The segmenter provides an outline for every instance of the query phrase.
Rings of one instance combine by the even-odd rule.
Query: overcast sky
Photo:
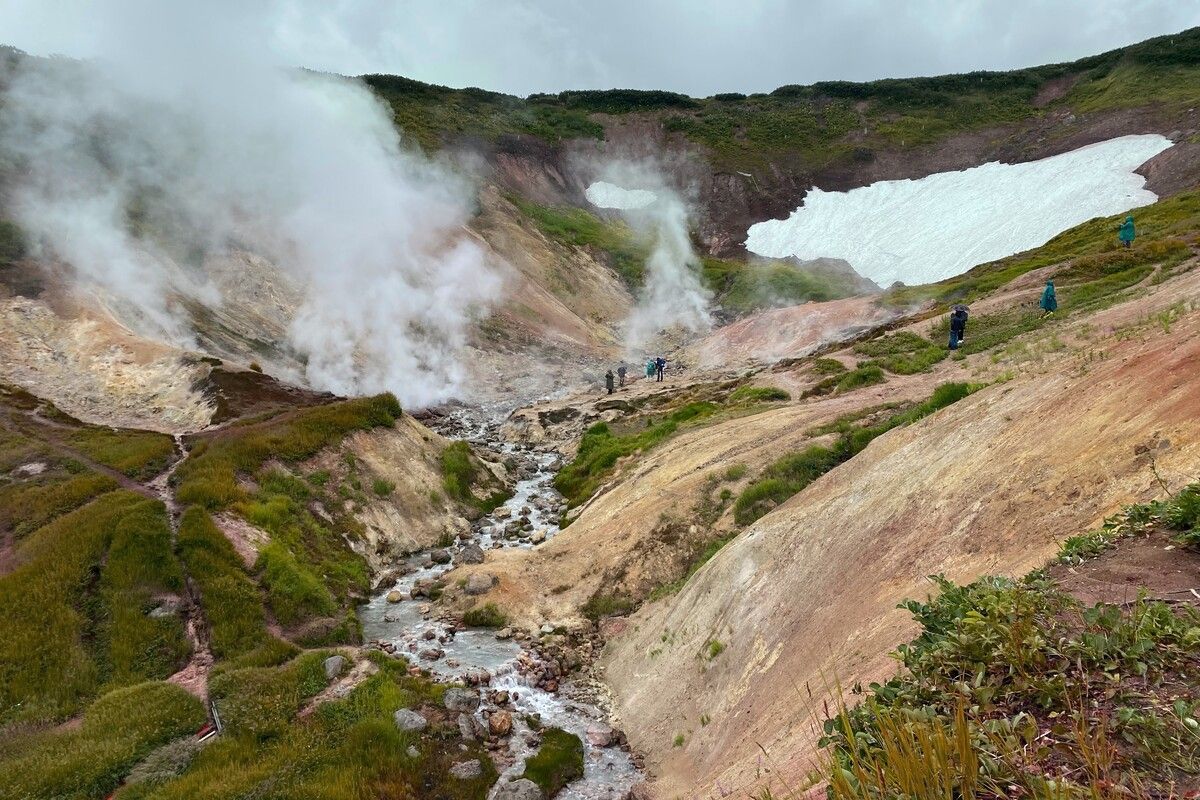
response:
[[[346,74],[389,72],[456,87],[472,85],[517,94],[573,88],[662,88],[703,96],[723,91],[762,92],[784,84],[834,79],[858,80],[1028,66],[1073,59],[1200,24],[1200,0],[705,0],[244,0],[235,12],[281,63]],[[33,53],[89,57],[105,51],[101,38],[111,34],[112,20],[129,18],[111,11],[118,4],[126,11],[143,3],[202,2],[215,15],[231,8],[227,0],[0,0],[0,40]]]

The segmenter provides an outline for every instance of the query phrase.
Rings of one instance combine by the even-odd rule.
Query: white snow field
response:
[[[589,185],[585,191],[585,196],[590,203],[601,208],[625,210],[641,209],[653,204],[657,199],[655,193],[647,190],[639,189],[629,189],[604,181],[598,181]]]
[[[994,162],[961,171],[934,174],[921,179],[885,181],[845,192],[826,192],[813,187],[799,208],[786,219],[765,221],[749,227],[746,248],[755,254],[778,258],[793,256],[803,260],[827,257],[846,259],[858,273],[885,287],[897,281],[912,285],[936,281],[965,272],[971,267],[1044,244],[1058,233],[1094,217],[1111,215],[1156,202],[1157,196],[1144,188],[1145,179],[1133,170],[1174,144],[1161,135],[1131,135],[1102,142],[1038,161],[1012,165]]]

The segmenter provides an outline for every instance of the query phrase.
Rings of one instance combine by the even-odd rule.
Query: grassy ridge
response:
[[[1047,112],[1034,102],[1049,80],[1067,80],[1066,94],[1048,107],[1090,112],[1155,105],[1167,114],[1187,110],[1200,92],[1200,29],[1194,29],[1071,62],[1009,71],[880,80],[866,83],[822,82],[807,86],[783,86],[768,94],[723,93],[703,100],[663,91],[571,91],[523,99],[473,88],[458,90],[429,85],[394,76],[366,75],[363,80],[391,107],[397,127],[430,149],[460,138],[494,140],[506,134],[526,133],[552,143],[571,138],[603,138],[596,114],[653,116],[669,130],[707,148],[719,165],[755,168],[773,160],[790,159],[809,169],[874,160],[876,151],[933,144],[957,133],[1024,121]]]
[[[179,686],[152,681],[113,691],[92,704],[85,713],[78,729],[45,731],[0,744],[0,796],[8,798],[58,798],[62,800],[86,800],[106,796],[118,786],[131,767],[155,748],[171,740],[194,733],[205,721],[202,704]]]
[[[0,619],[0,722],[59,719],[75,712],[106,679],[119,684],[164,675],[185,651],[178,624],[139,618],[151,603],[151,593],[179,585],[179,573],[169,549],[163,505],[122,489],[102,496],[31,534],[19,549],[23,564],[0,581],[0,605],[6,612]],[[101,565],[111,545],[111,564]]]
[[[637,237],[630,228],[622,223],[603,220],[585,209],[562,206],[545,206],[509,194],[508,199],[524,214],[531,219],[548,238],[567,246],[591,248],[600,252],[629,288],[636,289],[644,282],[645,261],[649,253],[649,245]]]
[[[187,461],[172,475],[179,501],[186,504],[198,504],[210,509],[225,508],[246,495],[237,485],[237,474],[254,473],[270,458],[292,463],[310,457],[354,431],[393,426],[402,413],[399,404],[391,394],[383,395],[339,402],[302,410],[279,421],[240,430],[236,427],[196,442]]]

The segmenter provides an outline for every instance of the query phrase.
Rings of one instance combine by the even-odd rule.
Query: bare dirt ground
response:
[[[1155,528],[1147,535],[1139,535],[1120,541],[1116,547],[1095,558],[1074,566],[1058,564],[1046,571],[1060,587],[1086,604],[1105,603],[1123,605],[1134,602],[1141,596],[1173,603],[1200,604],[1200,553],[1183,547],[1172,540],[1171,532]]]

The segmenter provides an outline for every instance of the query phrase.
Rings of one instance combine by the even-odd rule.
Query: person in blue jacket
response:
[[[1046,286],[1042,295],[1039,305],[1044,311],[1046,315],[1054,313],[1058,307],[1054,285],[1052,281],[1047,281]]]
[[[1123,223],[1119,228],[1118,235],[1120,240],[1126,248],[1131,247],[1132,243],[1136,237],[1136,233],[1133,215],[1128,215]]]

